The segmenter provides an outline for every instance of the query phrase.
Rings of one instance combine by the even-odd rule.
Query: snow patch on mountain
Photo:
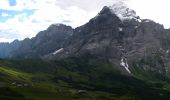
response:
[[[120,2],[116,3],[113,5],[109,7],[111,9],[112,13],[116,14],[119,18],[121,21],[134,19],[139,22],[141,22],[140,18],[138,17],[140,16],[137,16],[135,11],[127,7],[124,3]]]
[[[150,22],[152,21],[149,19],[144,19],[143,22],[147,22],[145,23]]]
[[[119,31],[123,31],[123,28],[121,27],[119,27]]]
[[[119,27],[119,31],[123,31],[123,28],[121,27]]]
[[[61,48],[52,53],[54,55],[55,55],[63,51],[65,49]]]
[[[139,28],[137,27],[139,26],[135,26],[135,29]]]
[[[124,67],[129,74],[131,74],[131,71],[129,70],[129,66],[127,62],[126,58],[123,58],[122,56],[120,66]]]

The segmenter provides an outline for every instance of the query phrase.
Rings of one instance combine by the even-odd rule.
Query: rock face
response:
[[[102,11],[94,18],[89,21],[88,23],[73,30],[71,27],[60,24],[61,25],[52,25],[46,30],[41,32],[35,37],[31,39],[26,39],[20,42],[14,42],[11,44],[0,44],[0,52],[7,50],[5,46],[12,48],[4,54],[0,53],[0,57],[11,57],[32,58],[55,59],[60,59],[75,56],[80,56],[86,54],[93,55],[101,59],[106,59],[114,64],[115,67],[119,69],[124,73],[131,74],[137,69],[141,71],[145,71],[157,73],[163,75],[170,75],[170,33],[170,29],[164,29],[163,25],[158,24],[151,20],[145,19],[141,19],[136,15],[135,11],[132,10],[123,6],[116,7],[116,4],[111,7],[104,7]]]

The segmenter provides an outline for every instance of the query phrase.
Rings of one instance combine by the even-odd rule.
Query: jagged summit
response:
[[[116,14],[120,19],[122,21],[132,19],[138,20],[140,22],[141,21],[139,16],[137,16],[135,11],[127,7],[127,5],[122,2],[117,2],[119,3],[116,3],[111,6],[108,7],[110,8],[112,13]]]

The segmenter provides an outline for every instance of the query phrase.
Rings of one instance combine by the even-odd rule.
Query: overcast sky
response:
[[[170,0],[0,0],[0,42],[13,41],[11,40],[18,39],[22,39],[28,37],[32,37],[36,35],[39,31],[44,30],[50,25],[53,24],[58,23],[62,23],[76,27],[84,24],[89,21],[89,19],[93,18],[103,7],[103,6],[107,6],[112,5],[116,2],[121,1],[126,1],[126,3],[130,8],[134,9],[141,18],[148,18],[165,25],[166,29],[170,27],[170,14],[168,10],[170,9]]]

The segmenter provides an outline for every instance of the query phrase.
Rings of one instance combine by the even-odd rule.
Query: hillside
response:
[[[48,100],[59,100],[57,99],[66,100],[94,100],[92,99],[101,100],[129,100],[133,99],[138,100],[148,100],[152,99],[159,100],[168,100],[170,91],[169,88],[169,81],[159,80],[157,79],[152,81],[150,80],[140,79],[136,77],[121,75],[119,71],[113,68],[111,64],[107,61],[94,59],[93,57],[82,57],[81,59],[77,58],[71,58],[63,60],[59,60],[51,62],[45,62],[48,68],[51,65],[47,65],[52,64],[56,66],[56,69],[52,72],[45,71],[40,73],[41,72],[31,72],[31,64],[27,62],[20,62],[20,67],[22,66],[22,70],[19,69],[18,64],[17,66],[18,61],[11,60],[1,60],[1,64],[5,67],[0,67],[1,81],[1,87],[0,98],[7,100]],[[42,64],[37,61],[31,61],[36,65],[42,66]]]

